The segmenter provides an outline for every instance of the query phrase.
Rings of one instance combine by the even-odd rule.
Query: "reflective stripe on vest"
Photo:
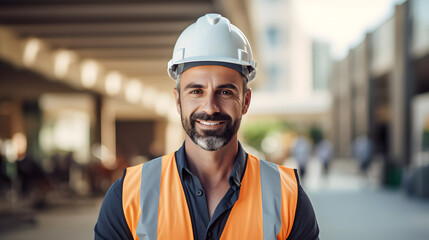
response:
[[[123,204],[124,214],[130,229],[135,239],[193,239],[192,224],[185,196],[176,165],[174,152],[161,158],[153,160],[141,165],[127,169],[123,189]],[[286,239],[292,228],[297,202],[298,187],[294,170],[280,166],[258,159],[248,153],[246,170],[241,183],[239,198],[232,208],[220,239]]]
[[[161,176],[161,159],[159,158],[146,163],[142,167],[141,177],[140,198],[141,215],[137,227],[136,232],[137,236],[141,239],[157,239],[157,235],[158,213],[159,203]]]

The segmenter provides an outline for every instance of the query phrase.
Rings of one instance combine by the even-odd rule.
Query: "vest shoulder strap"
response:
[[[264,239],[272,239],[277,237],[277,239],[286,239],[290,233],[293,225],[298,197],[298,184],[294,169],[289,168],[272,163],[264,160],[260,160],[261,187],[262,197],[263,216],[264,234]],[[277,234],[277,236],[272,236],[273,232]],[[274,231],[270,230],[274,227]]]
[[[154,189],[159,188],[159,184],[161,172],[161,158],[157,158],[142,164],[127,168],[123,181],[122,201],[124,214],[126,221],[134,239],[140,239],[138,235],[152,235],[144,229],[152,229],[152,227],[156,227],[156,222],[150,221],[144,226],[151,225],[140,230],[143,221],[152,217],[157,216],[158,212],[149,206],[146,210],[144,207],[142,207],[142,202],[151,203],[149,202],[158,203],[158,196],[160,195],[152,194]],[[146,218],[142,220],[142,209],[145,213]],[[157,169],[159,172],[157,175]]]
[[[288,168],[283,166],[278,166],[281,181],[282,203],[281,210],[282,208],[282,214],[281,218],[282,222],[282,227],[280,232],[277,237],[277,239],[287,239],[291,231],[294,222],[297,204],[298,198],[298,178],[295,169]]]
[[[143,164],[127,168],[123,181],[122,202],[124,215],[129,228],[132,234],[134,239],[138,239],[134,230],[137,226],[141,213],[140,204],[140,188],[136,187],[140,185],[141,179],[141,171]]]

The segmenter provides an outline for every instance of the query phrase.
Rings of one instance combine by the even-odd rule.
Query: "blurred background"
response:
[[[239,132],[240,140],[248,152],[270,161],[299,169],[301,182],[311,199],[318,219],[321,239],[429,239],[429,0],[175,0],[0,0],[0,239],[93,239],[93,230],[103,196],[111,184],[121,176],[125,167],[135,165],[179,149],[185,136],[173,100],[174,83],[167,75],[167,65],[179,33],[200,16],[210,12],[220,13],[241,29],[251,42],[258,67],[257,79],[251,85],[253,96],[249,112],[244,118]]]

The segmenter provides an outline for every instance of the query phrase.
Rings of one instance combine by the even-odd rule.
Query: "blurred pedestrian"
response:
[[[186,133],[184,144],[178,151],[136,166],[127,168],[122,179],[115,182],[105,196],[95,228],[95,239],[268,239],[318,239],[319,229],[311,203],[301,186],[294,170],[261,160],[245,152],[238,140],[237,135],[242,116],[247,113],[251,98],[251,91],[246,84],[254,79],[256,70],[250,46],[244,34],[226,19],[218,14],[207,14],[199,19],[182,33],[176,43],[173,58],[169,63],[169,75],[176,81],[175,96],[177,110],[181,117],[183,127]]]
[[[0,138],[0,194],[1,194],[5,195],[8,190],[10,189],[11,185],[11,180],[9,176],[8,175],[7,167],[8,163],[5,156],[3,155],[2,146],[2,141]]]
[[[46,203],[46,197],[47,193],[51,191],[52,187],[45,172],[39,164],[35,159],[27,155],[26,154],[23,158],[17,161],[17,167],[18,177],[20,184],[20,190],[23,197],[30,200],[34,208],[41,208],[45,207]]]
[[[311,153],[311,145],[308,139],[301,135],[297,137],[293,146],[292,151],[293,156],[297,162],[301,178],[304,178],[306,171],[306,166],[309,160]]]
[[[327,139],[323,139],[317,146],[316,150],[316,154],[321,163],[323,167],[323,173],[326,174],[328,173],[329,169],[329,167],[332,156],[333,147],[331,142]]]
[[[355,159],[356,158],[358,160],[360,167],[361,173],[366,174],[371,163],[372,151],[372,147],[370,139],[365,135],[361,135],[355,139],[353,146]]]

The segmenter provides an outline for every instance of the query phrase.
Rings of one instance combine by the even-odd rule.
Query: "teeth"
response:
[[[219,122],[208,122],[200,121],[201,124],[206,125],[212,126],[213,125],[218,125],[221,123]]]

